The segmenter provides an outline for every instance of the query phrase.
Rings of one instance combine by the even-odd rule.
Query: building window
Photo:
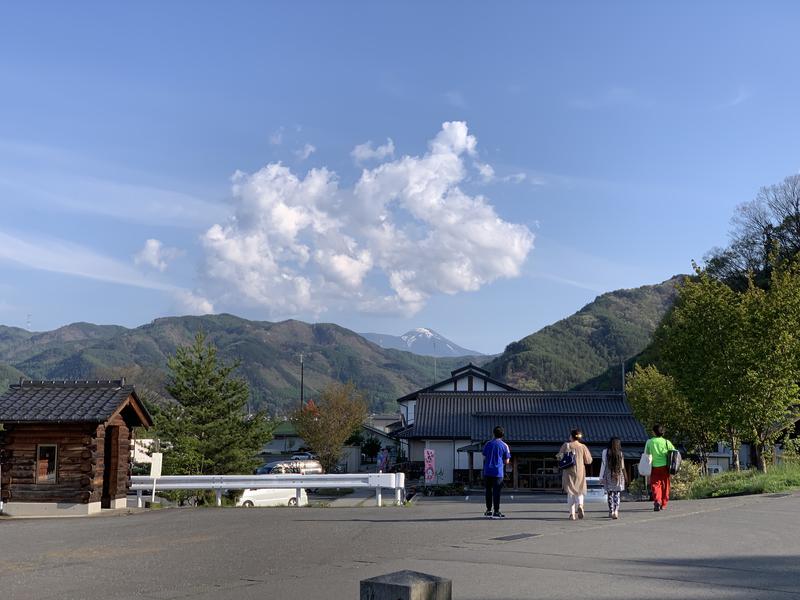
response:
[[[51,444],[46,445],[37,445],[36,476],[36,483],[57,483],[57,445]]]

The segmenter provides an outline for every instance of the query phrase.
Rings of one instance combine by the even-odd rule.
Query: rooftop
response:
[[[152,418],[137,396],[133,385],[126,385],[123,380],[77,380],[45,381],[23,380],[10,386],[9,390],[0,397],[0,422],[17,423],[104,422],[114,415],[127,400],[132,397],[141,425],[152,426]]]

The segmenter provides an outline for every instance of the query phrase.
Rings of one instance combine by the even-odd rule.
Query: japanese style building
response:
[[[479,481],[481,473],[483,444],[490,439],[495,425],[503,426],[512,454],[512,468],[506,475],[508,485],[516,489],[558,489],[562,485],[555,455],[573,428],[583,429],[585,442],[597,460],[613,435],[621,439],[629,473],[635,466],[648,438],[643,427],[634,417],[622,392],[537,392],[521,391],[491,378],[488,372],[471,364],[452,372],[450,378],[399,399],[405,427],[396,434],[401,440],[411,461],[422,461],[425,449],[434,449],[438,483]],[[588,470],[588,474],[596,474],[601,466],[598,459]]]
[[[20,381],[0,397],[0,498],[4,513],[14,516],[71,514],[78,515],[98,512],[103,508],[125,508],[130,484],[130,463],[133,428],[152,426],[152,420],[133,387],[122,381]]]

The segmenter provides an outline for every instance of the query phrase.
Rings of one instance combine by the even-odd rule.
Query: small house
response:
[[[130,484],[130,458],[134,427],[152,427],[152,419],[132,385],[126,385],[124,381],[21,381],[0,397],[0,504],[5,514],[16,516],[39,515],[82,515],[95,513],[104,508],[125,508]]]

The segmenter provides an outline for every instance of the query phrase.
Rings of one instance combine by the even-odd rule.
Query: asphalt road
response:
[[[408,508],[372,508],[170,509],[126,516],[36,520],[0,520],[0,599],[118,600],[196,598],[222,600],[316,599],[341,600],[357,599],[360,579],[403,569],[413,569],[452,578],[455,600],[612,598],[616,599],[800,599],[800,494],[777,497],[763,496],[673,503],[668,511],[654,514],[647,504],[623,503],[620,521],[607,520],[603,504],[592,504],[585,521],[569,522],[563,506],[548,499],[519,498],[504,505],[505,521],[484,520],[480,501],[426,499]]]

